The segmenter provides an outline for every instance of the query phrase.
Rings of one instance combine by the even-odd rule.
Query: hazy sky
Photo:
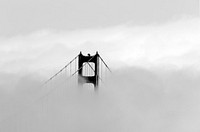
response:
[[[0,114],[0,131],[5,132],[53,132],[57,131],[62,132],[70,131],[75,132],[83,131],[90,132],[145,132],[149,131],[156,132],[200,132],[199,124],[200,96],[199,91],[200,83],[200,19],[198,15],[198,0],[125,0],[121,1],[113,0],[74,0],[70,1],[66,0],[0,0]],[[77,55],[81,51],[85,54],[89,53],[94,54],[97,50],[114,72],[105,84],[108,87],[102,87],[97,94],[87,89],[82,90],[69,86],[77,81],[68,84],[63,76],[59,76],[56,83],[50,83],[41,89],[40,85]],[[31,103],[46,94],[52,88],[56,88],[56,92],[52,92],[49,97],[34,103]],[[62,85],[57,82],[65,80]]]
[[[66,30],[72,29],[89,28],[103,27],[108,26],[112,26],[120,24],[129,23],[135,25],[147,24],[165,22],[172,19],[176,19],[182,16],[186,15],[190,15],[194,16],[198,14],[198,0],[0,0],[0,36],[24,34],[43,29]]]

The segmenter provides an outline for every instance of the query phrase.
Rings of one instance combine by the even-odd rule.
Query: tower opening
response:
[[[94,76],[95,74],[95,63],[91,62],[84,62],[83,65],[84,66],[83,69],[83,76]]]
[[[99,79],[99,56],[98,52],[93,56],[92,56],[89,54],[86,56],[83,55],[81,51],[80,54],[78,56],[78,70],[79,68],[78,75],[79,75],[78,82],[79,85],[84,86],[82,85],[86,83],[90,83],[94,84],[95,89],[96,88],[98,87]]]

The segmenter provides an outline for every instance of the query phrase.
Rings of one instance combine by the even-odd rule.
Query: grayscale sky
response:
[[[0,132],[7,132],[105,132],[200,132],[200,127],[199,123],[200,115],[200,32],[200,25],[199,8],[198,0],[70,0],[0,0]],[[104,83],[106,87],[101,87],[96,95],[91,89],[80,89],[76,87],[77,79],[67,84],[67,69],[62,72],[59,77],[54,79],[42,88],[40,86],[48,79],[57,72],[77,55],[81,51],[85,54],[89,53],[92,55],[97,51],[106,62],[113,72]]]
[[[127,23],[135,25],[140,25],[156,23],[160,23],[168,21],[172,19],[176,19],[186,15],[190,15],[194,16],[198,14],[198,0],[0,0],[0,36],[10,36],[29,33],[34,31],[46,29],[61,30],[70,30],[84,28],[90,28],[105,27],[117,25]]]

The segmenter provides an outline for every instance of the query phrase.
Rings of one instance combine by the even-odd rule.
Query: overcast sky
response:
[[[145,132],[149,131],[156,132],[200,132],[199,124],[200,96],[199,91],[200,83],[200,19],[198,15],[198,0],[97,0],[0,0],[0,131],[5,132],[43,132],[68,131],[77,132],[81,131],[92,132],[133,132],[133,130],[140,132]],[[96,95],[87,89],[81,91],[68,85],[62,75],[57,81],[64,80],[63,85],[56,83],[52,83],[43,89],[39,87],[43,82],[74,58],[81,51],[85,54],[90,53],[91,55],[98,51],[102,57],[113,71],[110,80],[104,84],[108,87],[102,87]],[[47,98],[34,104],[31,103],[47,93],[50,88],[56,88],[57,91],[50,94],[52,98]]]
[[[0,36],[10,36],[29,33],[35,31],[44,29],[63,30],[69,30],[84,28],[90,28],[105,27],[128,23],[135,25],[141,25],[145,24],[160,23],[168,21],[172,19],[176,19],[187,15],[194,16],[198,14],[198,0],[0,0]]]

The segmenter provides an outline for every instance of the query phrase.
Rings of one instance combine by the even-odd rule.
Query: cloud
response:
[[[0,3],[0,19],[1,17],[0,26],[0,35],[11,36],[21,33],[21,34],[25,34],[43,28],[51,28],[63,30],[72,29],[89,28],[98,26],[103,27],[121,24],[131,22],[137,25],[138,24],[160,23],[171,20],[173,16],[174,17],[180,17],[181,15],[194,16],[198,16],[198,1],[196,0],[191,1],[185,0],[162,1],[156,0],[133,0],[122,0],[124,1],[116,0],[104,0],[98,1],[84,0],[86,1],[78,0],[71,1],[69,0],[64,1],[62,0],[28,0],[30,1],[20,0],[17,1],[13,0],[2,1]]]
[[[192,130],[196,132],[200,129],[198,121],[199,114],[199,80],[200,76],[199,71],[199,33],[199,18],[192,18],[188,19],[183,19],[159,25],[138,26],[126,25],[121,25],[116,27],[71,31],[40,31],[27,35],[0,39],[0,55],[3,56],[0,62],[0,101],[1,108],[0,113],[0,129],[4,131],[11,132],[17,130],[21,132],[26,131],[72,131],[139,131],[143,132],[147,131],[187,131]],[[94,93],[89,90],[80,89],[73,85],[75,82],[67,84],[63,74],[52,83],[43,88],[39,87],[42,82],[67,63],[81,51],[85,53],[95,53],[97,49],[102,56],[113,70],[113,74],[109,77],[109,81],[105,82],[105,86],[101,87],[98,93]],[[57,88],[50,94],[42,98],[51,88]],[[33,104],[34,100],[38,100]]]
[[[191,72],[186,70],[162,71],[153,72],[142,68],[132,67],[113,71],[113,73],[99,90],[97,94],[86,88],[82,89],[77,87],[75,82],[61,84],[57,86],[57,82],[62,81],[63,76],[61,76],[52,83],[42,89],[35,89],[34,86],[29,86],[41,81],[36,81],[36,79],[24,79],[17,84],[21,90],[15,94],[15,102],[11,99],[7,102],[11,103],[0,107],[11,111],[6,111],[1,110],[1,114],[4,112],[1,119],[6,118],[0,124],[1,130],[12,132],[14,128],[19,131],[24,132],[28,130],[31,131],[47,131],[52,132],[56,130],[63,131],[118,131],[138,131],[145,132],[146,130],[159,132],[162,128],[163,131],[173,131],[171,132],[192,130],[196,132],[199,130],[198,118],[200,115],[198,111],[200,107],[199,102],[199,81],[200,75],[198,72],[198,76],[194,76]],[[43,96],[46,93],[54,87],[54,91],[47,96]],[[9,117],[9,113],[17,113],[16,115]],[[38,100],[32,104],[32,100]],[[15,109],[9,109],[9,107]]]
[[[138,26],[124,25],[114,27],[84,30],[64,31],[39,31],[28,35],[12,37],[13,38],[0,38],[0,54],[3,56],[0,62],[1,71],[13,72],[17,72],[21,70],[38,70],[42,68],[52,69],[63,65],[69,61],[81,51],[87,54],[87,52],[95,53],[98,50],[110,65],[119,67],[124,65],[133,66],[135,65],[145,67],[164,65],[173,65],[177,67],[192,66],[199,66],[198,60],[199,56],[199,33],[200,29],[199,24],[199,18],[193,18],[187,19],[186,18],[159,25]]]

